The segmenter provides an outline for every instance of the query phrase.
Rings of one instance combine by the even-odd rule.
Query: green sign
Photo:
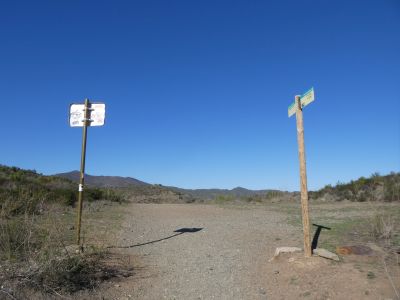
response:
[[[310,90],[309,90],[301,96],[300,101],[302,109],[304,107],[315,100],[314,91],[312,87]]]
[[[312,88],[309,90],[300,97],[300,103],[302,108],[304,107],[315,100],[315,97],[313,88]],[[288,108],[288,117],[290,117],[294,114],[295,114],[297,110],[297,106],[295,102],[293,102]]]

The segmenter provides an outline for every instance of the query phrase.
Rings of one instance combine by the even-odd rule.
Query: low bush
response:
[[[392,216],[389,214],[375,214],[370,223],[371,230],[370,231],[372,236],[377,239],[381,239],[385,240],[388,244],[390,244],[394,234],[396,231],[396,219]]]
[[[107,269],[102,262],[103,252],[96,252],[98,253],[84,254],[79,255],[75,254],[59,258],[54,258],[50,260],[35,272],[24,273],[23,276],[26,285],[32,288],[43,292],[50,293],[56,292],[64,294],[70,294],[85,289],[92,289],[107,277]]]
[[[357,202],[376,201],[384,201],[389,202],[396,201],[400,201],[400,173],[396,173],[392,172],[390,175],[382,176],[377,173],[372,174],[370,178],[361,177],[357,180],[353,180],[348,183],[343,183],[339,182],[334,186],[328,185],[317,191],[311,191],[309,195],[311,199],[321,199],[326,197],[335,199],[339,201],[342,200],[348,200]]]

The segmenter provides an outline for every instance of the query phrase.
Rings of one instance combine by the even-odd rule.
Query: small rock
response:
[[[337,261],[341,260],[337,257],[339,256],[325,249],[321,248],[317,248],[313,250],[313,253],[321,257],[328,258],[326,259],[331,259]]]
[[[69,227],[68,225],[68,230],[74,230],[75,229],[74,225],[70,225]]]
[[[80,249],[80,246],[78,245],[69,245],[65,247],[64,251],[67,253],[79,253]]]
[[[301,252],[302,250],[301,248],[295,247],[277,247],[274,256],[268,261],[270,261],[274,260],[276,257],[280,255],[280,253],[288,253]]]
[[[118,287],[117,288],[121,286],[119,284],[115,284],[114,287]]]

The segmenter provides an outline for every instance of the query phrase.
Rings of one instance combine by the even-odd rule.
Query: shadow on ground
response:
[[[106,248],[132,248],[147,245],[152,244],[166,240],[181,235],[185,233],[194,233],[202,230],[204,228],[181,228],[176,230],[175,229],[175,234],[159,239],[143,243],[125,246],[109,246]]]
[[[312,225],[317,227],[317,228],[312,241],[312,250],[316,249],[318,245],[318,242],[320,234],[322,229],[331,230],[331,228],[322,225],[314,224]]]

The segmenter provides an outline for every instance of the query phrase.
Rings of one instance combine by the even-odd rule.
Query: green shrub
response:
[[[52,195],[50,196],[53,197],[53,201],[59,203],[64,204],[62,205],[73,206],[77,201],[77,192],[73,190],[69,189],[56,189],[58,190],[54,190]]]

